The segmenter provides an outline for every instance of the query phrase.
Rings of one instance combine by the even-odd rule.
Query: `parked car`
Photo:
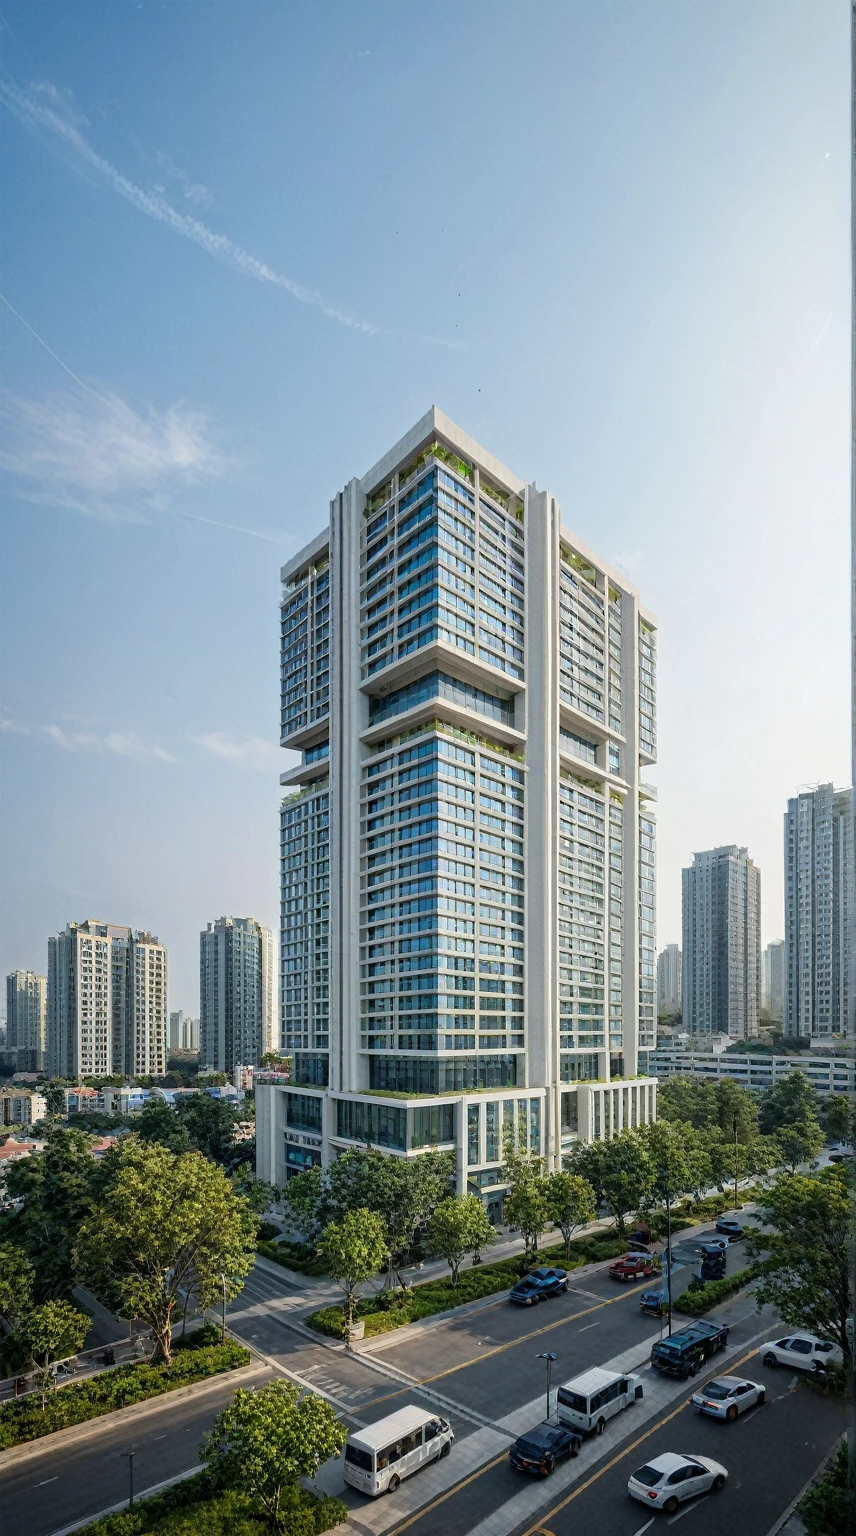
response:
[[[582,1442],[581,1437],[577,1432],[567,1426],[542,1423],[519,1437],[511,1448],[509,1455],[510,1464],[517,1469],[542,1476],[552,1475],[558,1461],[577,1455]]]
[[[644,1313],[660,1317],[666,1314],[668,1303],[666,1291],[650,1290],[642,1293],[640,1300],[640,1310]]]
[[[725,1376],[708,1383],[704,1388],[693,1394],[691,1401],[700,1413],[732,1422],[743,1412],[758,1404],[763,1404],[766,1399],[766,1390],[762,1385],[739,1377]]]
[[[847,1147],[831,1151],[829,1155],[829,1161],[832,1163],[840,1163],[851,1160],[854,1156],[854,1152],[852,1148]]]
[[[737,1220],[729,1218],[720,1218],[716,1221],[715,1228],[716,1232],[722,1235],[733,1241],[740,1239],[743,1235],[743,1227]]]
[[[568,1286],[567,1272],[560,1268],[540,1268],[530,1272],[514,1285],[510,1292],[510,1301],[522,1305],[531,1305],[567,1290]]]
[[[700,1366],[713,1354],[724,1348],[727,1342],[729,1329],[727,1325],[703,1321],[698,1321],[654,1344],[651,1353],[651,1365],[665,1374],[675,1375],[683,1379],[695,1375]]]
[[[628,1253],[609,1266],[609,1277],[623,1281],[634,1281],[644,1278],[650,1278],[654,1272],[654,1264],[651,1256],[644,1254]]]
[[[761,1346],[759,1352],[764,1364],[771,1366],[783,1365],[795,1369],[807,1370],[813,1373],[827,1369],[831,1366],[843,1364],[843,1354],[839,1346],[828,1340],[823,1340],[808,1334],[798,1334],[784,1337]]]
[[[701,1249],[701,1264],[698,1276],[702,1283],[724,1277],[726,1270],[726,1253],[724,1248],[713,1244],[704,1244]]]
[[[725,1467],[708,1457],[666,1453],[653,1459],[633,1473],[628,1483],[629,1496],[651,1507],[661,1509],[668,1515],[674,1514],[681,1503],[701,1493],[721,1490],[729,1476]]]
[[[709,1252],[715,1250],[726,1252],[729,1245],[728,1239],[724,1237],[707,1236],[699,1246],[697,1251],[701,1253]]]

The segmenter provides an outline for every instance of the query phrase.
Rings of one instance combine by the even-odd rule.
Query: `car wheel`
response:
[[[688,1367],[688,1372],[689,1376],[694,1378],[697,1373],[697,1365],[694,1363]]]
[[[759,1406],[764,1406],[766,1403],[766,1393],[764,1389],[759,1393],[757,1401]]]
[[[721,1491],[725,1484],[725,1478],[722,1474],[718,1474],[714,1479],[712,1486],[712,1491],[717,1492]]]
[[[763,1363],[768,1366],[773,1367],[777,1367],[779,1363],[777,1357],[772,1353],[768,1353],[763,1358]]]
[[[580,1442],[575,1440],[571,1446],[569,1454],[570,1457],[575,1457],[579,1454]]]
[[[447,1441],[443,1446],[440,1453],[441,1458],[449,1454],[451,1449],[451,1444]]]
[[[563,1283],[562,1288],[562,1289],[566,1294],[568,1290],[568,1284],[567,1280]]]
[[[810,1365],[810,1371],[812,1374],[816,1374],[823,1369],[821,1362],[813,1360]]]
[[[391,1478],[388,1487],[388,1493],[394,1493],[400,1485],[400,1478],[395,1473]]]
[[[605,1421],[602,1417],[598,1419],[596,1426],[596,1434],[601,1436],[604,1431],[605,1427]]]
[[[677,1497],[672,1496],[664,1502],[663,1509],[667,1515],[672,1515],[677,1511],[679,1504]]]
[[[549,1476],[553,1474],[555,1470],[555,1458],[549,1457],[545,1462],[546,1474]]]
[[[726,1417],[729,1422],[734,1422],[738,1416],[738,1409],[736,1405],[731,1405],[727,1410]]]

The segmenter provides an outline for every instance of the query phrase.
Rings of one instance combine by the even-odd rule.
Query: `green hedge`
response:
[[[199,1342],[192,1334],[182,1347],[177,1343],[171,1365],[144,1361],[121,1365],[90,1379],[70,1384],[50,1393],[43,1413],[41,1407],[41,1394],[36,1392],[0,1405],[0,1450],[35,1439],[221,1373],[245,1366],[251,1359],[249,1351],[232,1342],[211,1344],[211,1329],[198,1329],[203,1338]]]
[[[278,1265],[305,1274],[318,1277],[328,1275],[327,1266],[312,1247],[290,1243],[285,1241],[278,1243],[263,1240],[256,1243],[257,1252]]]
[[[526,1266],[522,1254],[507,1259],[462,1270],[456,1287],[446,1278],[422,1282],[405,1291],[384,1293],[358,1301],[356,1319],[365,1321],[365,1333],[367,1337],[386,1332],[508,1289],[533,1265]],[[615,1238],[592,1237],[571,1243],[571,1261],[566,1261],[564,1244],[543,1250],[537,1254],[535,1267],[546,1263],[571,1270],[590,1263],[609,1260],[625,1252],[627,1245]],[[342,1339],[345,1317],[341,1305],[318,1310],[306,1318],[307,1324],[317,1331],[338,1339]]]
[[[269,1536],[270,1527],[250,1496],[238,1490],[218,1490],[206,1472],[183,1480],[161,1493],[137,1502],[132,1510],[124,1510],[83,1527],[78,1536]],[[281,1536],[319,1536],[347,1518],[348,1511],[342,1500],[320,1496],[296,1486],[285,1501]]]
[[[696,1316],[704,1313],[745,1287],[756,1275],[755,1267],[749,1267],[722,1279],[705,1283],[701,1289],[684,1292],[673,1304],[673,1310],[691,1316]]]

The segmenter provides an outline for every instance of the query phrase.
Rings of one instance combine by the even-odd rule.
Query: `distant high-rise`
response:
[[[19,1070],[42,1071],[45,1065],[47,1010],[47,978],[31,971],[14,971],[6,978],[7,994],[7,1018],[6,1049],[18,1051],[17,1066]]]
[[[758,1035],[760,991],[760,872],[745,849],[732,845],[694,854],[693,866],[683,870],[682,1027],[696,1033],[724,1033],[741,1039]]]
[[[846,1033],[850,1007],[851,924],[853,917],[853,830],[850,789],[836,790],[832,784],[822,784],[789,800],[785,820],[785,989],[784,1028],[787,1035],[817,1038]]]
[[[658,1015],[674,1015],[680,1011],[682,1000],[682,957],[680,945],[673,943],[666,946],[658,955],[657,970]]]
[[[200,1019],[187,1017],[182,1010],[169,1012],[169,1052],[179,1051],[188,1052],[199,1052],[200,1042]]]
[[[273,939],[271,930],[251,918],[222,917],[200,934],[200,1059],[202,1065],[230,1074],[238,1063],[248,1065],[258,1064],[262,1055],[271,1048],[273,993]]]
[[[785,974],[785,942],[781,940],[768,943],[763,953],[762,992],[762,1006],[769,1014],[771,1022],[781,1024],[783,1020]]]
[[[163,1075],[166,1070],[167,1034],[167,949],[151,933],[91,920],[68,924],[66,931],[48,939],[48,1016],[47,1039],[48,1071],[54,1076]]]

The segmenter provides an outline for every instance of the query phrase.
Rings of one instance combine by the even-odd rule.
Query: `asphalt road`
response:
[[[656,1331],[657,1321],[640,1313],[638,1297],[644,1286],[610,1281],[604,1265],[581,1276],[573,1274],[570,1292],[531,1308],[513,1307],[504,1295],[471,1312],[427,1328],[422,1334],[396,1341],[370,1357],[330,1349],[305,1336],[298,1321],[307,1308],[306,1294],[285,1279],[256,1268],[229,1313],[230,1329],[269,1359],[273,1370],[324,1393],[352,1426],[378,1419],[411,1401],[445,1413],[453,1422],[457,1438],[455,1463],[468,1437],[539,1398],[544,1388],[544,1362],[535,1357],[544,1349],[557,1353],[553,1384],[643,1345]],[[133,1447],[137,1452],[135,1475],[139,1491],[198,1464],[198,1441],[234,1388],[228,1382],[197,1403],[168,1404],[140,1422],[138,1432],[109,1430],[79,1445],[12,1468],[3,1476],[4,1536],[48,1536],[68,1523],[116,1504],[127,1491],[127,1464],[119,1453]],[[409,1528],[425,1536],[468,1531],[509,1496],[507,1466],[481,1471],[432,1514],[429,1475],[424,1473],[427,1508]],[[341,1485],[341,1463],[331,1463],[318,1482],[344,1496],[359,1520],[360,1495]],[[736,1304],[744,1337],[762,1326],[750,1300],[742,1296]],[[676,1297],[690,1280],[693,1240],[672,1280]],[[729,1272],[744,1266],[742,1243],[728,1250]]]

